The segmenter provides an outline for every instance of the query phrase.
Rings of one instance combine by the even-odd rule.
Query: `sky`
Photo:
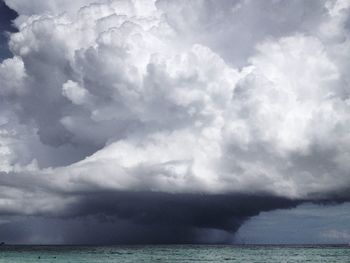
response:
[[[15,32],[16,28],[12,25],[12,20],[13,20],[17,17],[17,13],[13,10],[7,7],[3,1],[0,1],[0,53],[0,61],[3,61],[4,59],[12,56],[10,50],[9,52],[8,43],[8,34],[5,32]]]
[[[0,6],[0,237],[7,243],[45,244],[194,243],[342,243],[350,241],[350,191],[350,86],[350,0],[271,0],[263,1],[241,0],[26,0],[1,0]]]

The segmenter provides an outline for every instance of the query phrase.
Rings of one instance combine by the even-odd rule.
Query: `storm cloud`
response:
[[[141,244],[145,243],[160,244],[197,243],[221,243],[232,242],[233,235],[246,220],[262,211],[269,211],[279,208],[291,208],[302,202],[285,198],[260,195],[247,195],[225,194],[210,195],[202,194],[174,194],[155,192],[103,192],[81,195],[79,199],[65,208],[59,215],[51,215],[19,217],[14,216],[0,224],[0,236],[6,237],[8,242],[17,243],[31,243],[41,242],[58,244],[113,244],[117,243],[132,244]]]
[[[62,233],[67,233],[57,242],[96,243],[145,243],[208,242],[213,231],[226,238],[222,231],[232,236],[245,220],[264,211],[292,207],[305,201],[343,201],[349,198],[350,119],[349,78],[350,61],[349,18],[350,2],[346,0],[318,1],[219,1],[203,0],[183,1],[161,0],[81,0],[77,1],[5,0],[6,4],[19,15],[13,22],[18,32],[9,33],[8,45],[12,55],[0,64],[0,213],[4,217],[0,233],[13,242],[40,242],[40,238],[32,238],[33,234],[21,234],[19,230],[10,235],[8,229],[24,222],[27,217],[32,227],[42,220],[48,223],[60,222]],[[76,231],[63,231],[86,220],[101,229],[100,233],[113,232],[116,236],[103,239],[97,230],[84,240],[85,227],[75,227]]]

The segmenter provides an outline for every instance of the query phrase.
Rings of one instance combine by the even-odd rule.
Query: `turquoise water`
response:
[[[35,262],[66,262],[85,263],[96,262],[100,263],[125,262],[228,262],[251,263],[277,263],[313,262],[338,263],[350,262],[350,247],[332,246],[295,247],[281,246],[210,246],[202,245],[198,246],[188,245],[170,245],[168,246],[101,246],[102,247],[82,246],[6,246],[0,247],[0,263]]]

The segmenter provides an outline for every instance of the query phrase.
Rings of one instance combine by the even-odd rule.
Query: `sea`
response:
[[[298,246],[254,245],[151,245],[143,246],[140,245],[136,246],[0,246],[0,263],[47,262],[58,263],[65,262],[84,263],[145,262],[224,262],[251,263],[302,263],[306,262],[323,263],[346,263],[350,262],[350,246],[346,245],[328,245]]]

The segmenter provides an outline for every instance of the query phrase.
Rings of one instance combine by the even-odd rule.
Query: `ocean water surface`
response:
[[[240,246],[233,246],[191,245],[171,245],[157,246],[152,246],[4,246],[0,247],[0,263],[35,262],[65,262],[84,263],[97,262],[101,263],[124,262],[223,262],[256,263],[260,262],[269,263],[279,263],[284,262],[293,263],[297,262],[338,263],[350,262],[350,246],[252,246],[248,245]]]

